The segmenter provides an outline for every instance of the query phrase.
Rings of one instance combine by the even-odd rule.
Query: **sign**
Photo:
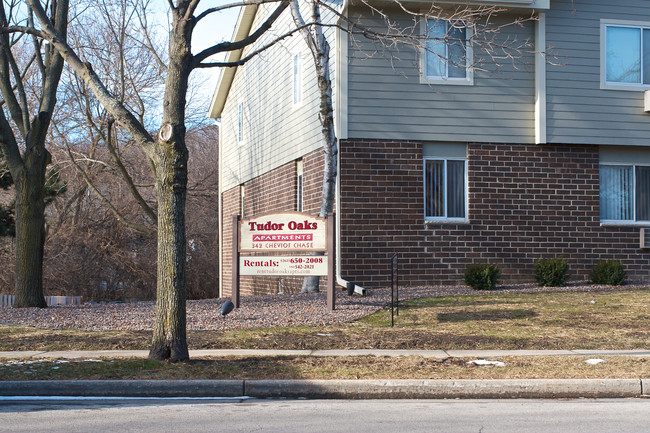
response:
[[[327,249],[327,223],[326,219],[293,212],[285,213],[267,214],[241,221],[239,226],[240,230],[240,251],[323,251]]]
[[[244,257],[240,257],[239,265],[240,275],[252,276],[263,275],[288,275],[311,276],[324,276],[328,275],[328,257],[324,256],[248,256]]]
[[[240,275],[249,276],[276,275],[318,276],[327,276],[327,306],[330,311],[335,310],[335,285],[336,281],[335,268],[335,214],[329,213],[327,218],[314,217],[304,213],[289,212],[265,214],[243,220],[237,215],[233,216],[232,262],[232,303],[239,309],[240,297]],[[291,253],[301,251],[321,252],[328,255],[257,255],[241,256],[240,252],[279,254],[287,251]]]

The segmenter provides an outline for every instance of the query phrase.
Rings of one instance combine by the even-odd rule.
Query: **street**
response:
[[[555,433],[559,432],[620,433],[639,433],[650,432],[650,399],[555,400],[260,400],[240,398],[232,399],[59,399],[24,399],[16,400],[1,398],[0,403],[0,432],[63,432],[67,433],[88,432],[238,432],[354,432],[393,433],[398,432],[493,433]]]

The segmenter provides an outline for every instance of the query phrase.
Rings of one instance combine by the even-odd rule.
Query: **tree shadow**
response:
[[[491,321],[512,320],[529,318],[538,316],[538,314],[532,310],[522,309],[491,309],[493,310],[473,311],[463,311],[447,313],[439,313],[437,316],[439,322],[444,323],[475,321]]]

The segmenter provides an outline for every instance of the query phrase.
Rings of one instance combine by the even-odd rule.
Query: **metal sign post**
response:
[[[398,276],[398,257],[396,253],[391,257],[391,275],[392,279],[391,290],[391,327],[394,326],[394,318],[395,312],[399,316],[399,299]]]

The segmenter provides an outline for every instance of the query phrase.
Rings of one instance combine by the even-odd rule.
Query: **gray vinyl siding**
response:
[[[221,116],[222,174],[223,192],[262,174],[296,159],[322,146],[320,125],[317,112],[319,97],[312,57],[306,44],[300,35],[295,35],[247,62],[244,66],[238,67]],[[303,90],[302,104],[297,107],[293,107],[293,54],[301,53]],[[261,46],[293,26],[288,9],[280,19],[279,25],[256,44],[255,48]],[[238,106],[240,102],[244,104],[244,139],[240,144],[237,140]],[[255,30],[267,14],[259,11],[252,26]],[[334,47],[333,30],[327,30],[329,43]],[[243,58],[254,48],[249,48],[244,51]],[[333,47],[331,65],[335,64]]]
[[[650,145],[650,116],[643,111],[643,91],[600,89],[600,19],[611,19],[650,22],[650,2],[643,0],[621,0],[614,2],[610,0],[553,0],[547,15],[547,43],[551,53],[556,55],[551,61],[559,65],[547,65],[547,142],[552,143],[566,143],[612,145]]]
[[[530,48],[523,52],[514,67],[512,62],[505,61],[502,67],[489,63],[481,64],[488,71],[474,70],[474,85],[424,84],[420,82],[418,49],[405,47],[391,53],[384,53],[365,38],[351,38],[349,43],[348,84],[348,138],[400,139],[453,142],[489,142],[532,143],[534,139],[534,58]],[[519,41],[534,38],[534,23],[527,23],[523,27],[511,26],[499,36],[503,38],[515,38]],[[385,27],[380,18],[362,18],[361,23],[380,31]],[[475,46],[474,60],[485,58],[485,53]],[[359,20],[359,10],[351,11],[351,21]],[[513,21],[511,16],[498,18],[496,23]],[[413,25],[413,21],[403,16],[402,25]]]

